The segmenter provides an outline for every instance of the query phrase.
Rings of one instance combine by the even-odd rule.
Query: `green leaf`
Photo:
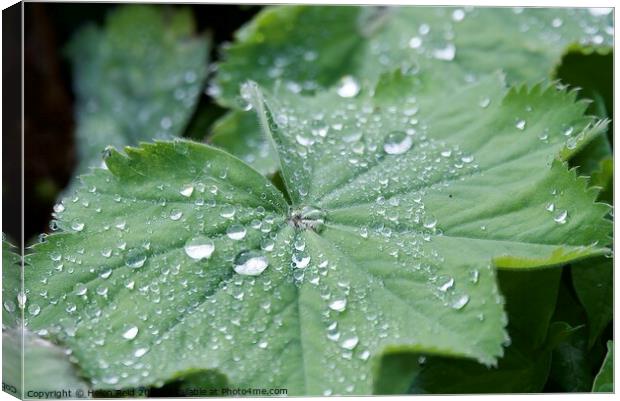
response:
[[[560,64],[556,66],[553,75],[564,83],[581,89],[580,96],[593,100],[588,111],[596,114],[603,118],[608,117],[613,111],[613,47],[595,47],[575,45],[569,47],[562,57]]]
[[[3,391],[9,391],[12,395],[30,398],[37,397],[51,399],[84,398],[90,398],[88,392],[88,385],[77,375],[75,367],[69,360],[66,351],[47,341],[41,339],[27,331],[11,329],[2,332],[3,359]],[[23,357],[24,388],[22,392],[22,358]],[[33,394],[28,392],[37,392]]]
[[[213,128],[213,134],[210,138],[210,142],[215,146],[219,147],[238,157],[265,175],[273,175],[279,167],[275,151],[269,142],[265,140],[260,131],[260,127],[255,113],[251,112],[231,111],[216,122]]]
[[[415,79],[396,74],[385,76],[375,90],[347,100],[330,91],[313,98],[265,95],[252,84],[245,91],[278,152],[283,180],[291,202],[259,172],[221,150],[184,141],[147,144],[121,152],[111,151],[106,161],[108,168],[84,177],[84,186],[57,216],[60,231],[36,246],[26,260],[30,302],[41,306],[41,313],[27,321],[32,329],[66,343],[96,389],[161,384],[192,370],[219,371],[235,386],[288,388],[289,394],[371,394],[376,366],[384,353],[409,352],[469,358],[491,366],[502,353],[506,319],[493,265],[514,268],[550,266],[606,252],[611,223],[603,218],[609,206],[594,203],[594,194],[557,156],[567,157],[605,128],[583,114],[584,103],[575,103],[574,94],[541,87],[506,91],[497,76],[442,93],[444,71],[436,70]],[[575,146],[566,147],[565,127],[575,130]],[[489,96],[490,103],[479,106],[479,99]],[[542,141],[537,135],[547,129],[548,137]],[[556,213],[544,210],[553,201]],[[522,130],[519,118],[527,119]]]
[[[574,264],[571,268],[572,281],[576,293],[588,316],[589,338],[587,342],[590,347],[613,318],[613,259],[603,257],[589,260]]]
[[[287,92],[310,94],[325,88],[337,87],[354,92],[360,89],[373,87],[380,75],[399,66],[403,72],[413,75],[447,65],[454,67],[442,78],[448,82],[457,78],[470,80],[503,69],[511,82],[527,81],[533,83],[548,78],[570,44],[576,42],[588,45],[589,53],[609,48],[613,23],[610,15],[597,15],[584,9],[542,9],[419,7],[348,7],[281,6],[267,8],[237,33],[235,42],[224,50],[224,60],[219,66],[216,78],[210,92],[221,104],[235,108],[247,108],[247,100],[239,95],[240,85],[250,78],[269,90],[279,88]],[[256,128],[251,125],[223,140],[226,131],[222,130],[219,140],[224,149],[245,160],[253,160],[252,165],[260,171],[272,172],[278,161],[264,159],[268,154],[266,140]],[[562,69],[557,74],[572,80],[572,68]],[[242,140],[253,145],[243,147],[234,140]],[[566,54],[564,61],[568,66],[574,63]],[[604,143],[602,136],[592,142]],[[252,149],[259,149],[261,153],[252,153]]]
[[[207,72],[208,40],[203,36],[197,37],[190,9],[175,9],[158,6],[136,5],[118,7],[107,16],[104,29],[90,25],[78,31],[68,46],[67,52],[73,67],[74,85],[77,97],[77,149],[79,163],[76,174],[86,173],[88,167],[101,165],[101,152],[109,145],[115,146],[136,145],[141,141],[156,138],[170,138],[181,135],[198,101]]]
[[[609,157],[600,160],[598,169],[593,172],[591,177],[590,184],[591,186],[600,188],[599,199],[608,203],[609,204],[613,204],[613,158]]]
[[[506,303],[511,341],[497,367],[487,367],[470,361],[437,357],[395,355],[383,361],[381,368],[395,366],[394,361],[400,360],[399,368],[386,371],[378,385],[377,392],[383,394],[387,393],[396,394],[407,390],[412,393],[495,393],[540,392],[545,384],[551,361],[551,352],[557,341],[559,336],[565,336],[568,330],[563,326],[549,328],[549,322],[555,307],[560,271],[555,269],[545,269],[534,271],[500,271],[499,278],[500,287],[506,299]],[[404,376],[402,370],[409,370],[407,387],[394,387],[394,379]],[[523,297],[523,288],[528,288],[528,297]]]
[[[2,248],[2,299],[3,303],[2,312],[2,325],[3,329],[17,327],[21,312],[20,305],[20,297],[17,296],[21,291],[22,286],[21,269],[21,258],[18,253],[18,249],[5,239],[3,233]]]
[[[595,379],[592,390],[594,392],[613,392],[613,341],[608,341],[607,344],[608,351],[602,366]]]
[[[512,82],[526,80],[533,82],[548,77],[569,44],[576,42],[598,46],[610,46],[613,34],[612,15],[594,16],[585,9],[534,8],[524,9],[496,8],[410,7],[346,7],[280,6],[267,8],[237,33],[235,42],[226,48],[212,92],[221,103],[230,107],[237,107],[245,101],[238,99],[240,85],[248,78],[271,90],[280,85],[293,92],[309,93],[339,84],[342,77],[350,74],[360,82],[374,84],[382,72],[400,66],[407,71],[425,70],[439,64],[458,64],[462,74],[480,75],[504,69]]]

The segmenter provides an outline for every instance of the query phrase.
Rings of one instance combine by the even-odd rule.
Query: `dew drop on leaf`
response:
[[[137,335],[139,331],[138,327],[136,326],[130,326],[122,333],[122,337],[127,340],[133,340]]]
[[[338,95],[345,98],[350,98],[354,97],[359,93],[360,89],[360,85],[354,77],[347,75],[342,78],[339,83],[337,90]]]
[[[520,130],[524,130],[526,126],[526,121],[522,119],[518,119],[515,124],[515,127]]]
[[[446,61],[450,61],[454,59],[456,54],[456,48],[454,44],[450,43],[448,43],[445,47],[433,50],[433,55],[435,59]]]
[[[41,309],[39,305],[37,304],[31,304],[28,308],[28,310],[29,314],[33,316],[37,316],[40,312]]]
[[[241,225],[237,224],[233,224],[227,228],[226,233],[228,237],[229,238],[233,240],[240,240],[244,238],[245,237],[247,232],[245,228]]]
[[[411,137],[402,131],[391,131],[386,137],[384,141],[383,148],[386,153],[392,155],[397,155],[402,154],[408,151],[412,146],[413,142]]]
[[[192,193],[193,193],[194,189],[193,185],[189,184],[184,186],[183,186],[180,191],[180,194],[186,197],[191,197]]]
[[[465,294],[463,294],[455,297],[450,303],[450,307],[454,309],[459,310],[465,307],[465,306],[469,301],[469,296]]]
[[[347,338],[342,341],[341,346],[343,348],[349,350],[353,350],[358,344],[359,340],[357,336],[353,336]]]
[[[482,108],[487,108],[490,104],[491,101],[490,98],[486,97],[480,100],[479,105]]]
[[[135,248],[128,251],[127,256],[125,263],[128,267],[136,269],[142,267],[145,263],[147,259],[146,253],[142,250],[138,248]]]
[[[567,222],[568,212],[565,210],[560,210],[554,217],[554,221],[559,224],[564,224]]]
[[[147,353],[149,349],[145,347],[141,348],[139,348],[134,351],[134,357],[139,358],[146,354]]]
[[[206,237],[200,236],[195,238],[194,238],[187,241],[184,247],[185,253],[191,258],[197,260],[206,259],[210,258],[213,253],[215,249],[214,241]]]
[[[177,209],[173,209],[170,213],[170,216],[169,216],[171,220],[176,221],[180,219],[182,217],[183,213],[181,210]]]
[[[258,251],[251,250],[249,251],[243,251],[237,255],[234,261],[234,269],[238,274],[255,276],[260,274],[268,267],[269,263],[267,257]]]
[[[408,42],[410,48],[415,49],[419,48],[422,44],[422,39],[416,35],[409,40],[409,44]]]
[[[340,312],[344,311],[346,308],[347,301],[343,298],[339,299],[336,299],[329,303],[329,308],[335,311]]]
[[[77,220],[76,220],[72,222],[71,227],[73,231],[79,232],[83,230],[85,225],[81,222]]]

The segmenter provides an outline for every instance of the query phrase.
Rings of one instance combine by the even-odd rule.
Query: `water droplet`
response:
[[[526,126],[526,121],[522,119],[518,119],[517,121],[516,119],[515,127],[520,130],[524,130]]]
[[[346,299],[342,298],[343,299],[336,299],[329,303],[329,308],[335,311],[341,312],[345,310],[347,302]]]
[[[359,341],[358,337],[355,336],[344,339],[341,344],[341,347],[348,350],[352,350],[358,345]]]
[[[450,304],[450,307],[454,309],[459,310],[465,307],[465,306],[469,301],[469,296],[465,294],[463,294],[455,297]]]
[[[28,308],[28,310],[29,314],[33,316],[37,316],[40,312],[41,309],[39,305],[37,304],[31,304]]]
[[[547,211],[552,212],[555,210],[555,204],[552,202],[551,202],[547,204],[545,208]]]
[[[454,286],[455,281],[453,277],[446,276],[441,279],[441,280],[439,284],[438,289],[443,292],[447,291]]]
[[[430,229],[434,228],[437,224],[437,219],[431,216],[426,216],[424,219],[423,223],[424,227]]]
[[[454,44],[453,43],[449,43],[444,47],[439,49],[435,49],[433,52],[433,57],[439,60],[450,61],[454,59],[456,54],[456,48]]]
[[[308,266],[312,257],[305,255],[300,252],[298,252],[293,254],[293,256],[292,260],[295,265],[296,268],[301,269],[302,269]]]
[[[243,239],[246,235],[247,231],[246,231],[245,227],[239,224],[233,224],[227,228],[226,233],[229,238],[233,240],[239,240]]]
[[[170,216],[169,216],[171,220],[175,221],[179,220],[182,217],[183,213],[181,210],[177,209],[173,209],[170,213]]]
[[[146,253],[142,250],[138,248],[135,248],[128,251],[127,256],[125,263],[127,267],[134,268],[138,268],[142,267],[145,263],[147,259]]]
[[[342,78],[338,86],[337,91],[338,95],[345,98],[350,98],[354,97],[359,93],[360,89],[360,85],[354,77],[347,75]]]
[[[391,131],[386,137],[384,141],[383,148],[386,153],[391,155],[395,155],[402,154],[408,151],[412,146],[413,142],[411,137],[402,131]]]
[[[137,335],[139,331],[138,327],[136,326],[130,326],[123,332],[122,337],[127,340],[133,340]]]
[[[193,193],[194,189],[193,185],[189,184],[188,184],[184,186],[183,186],[180,191],[180,194],[186,197],[191,197],[192,193]]]
[[[134,357],[139,358],[146,354],[149,350],[148,348],[144,347],[143,348],[139,348],[134,351]]]
[[[413,49],[415,49],[419,48],[422,44],[422,40],[420,37],[414,36],[409,41],[409,47]]]
[[[239,253],[235,259],[234,264],[234,269],[238,274],[245,275],[250,275],[255,276],[260,274],[268,267],[269,263],[268,258],[258,251],[251,250]]]
[[[65,209],[64,205],[62,203],[58,203],[53,206],[53,209],[55,213],[62,213]]]
[[[210,258],[213,253],[215,249],[214,241],[206,237],[200,236],[195,238],[194,238],[187,241],[184,247],[185,253],[191,258],[197,260],[206,259]]]
[[[261,240],[261,249],[264,251],[269,252],[273,251],[275,244],[275,243],[272,239],[268,238],[263,238],[265,239]]]
[[[79,296],[85,295],[86,294],[88,289],[87,286],[82,283],[77,283],[75,286],[75,293]]]
[[[72,222],[71,226],[72,230],[79,232],[83,230],[85,225],[81,222],[77,220],[76,220]]]
[[[567,222],[568,212],[565,210],[560,210],[554,217],[554,221],[559,224],[564,224]]]
[[[234,207],[229,205],[230,206],[225,206],[220,213],[220,216],[224,218],[230,219],[234,217],[235,213],[235,209]]]
[[[453,11],[452,16],[453,21],[458,22],[462,21],[465,17],[465,13],[463,9],[457,9]]]
[[[482,108],[487,108],[490,104],[491,101],[490,98],[486,97],[482,99],[481,99],[479,103],[479,106]]]
[[[295,136],[297,143],[301,145],[306,147],[310,146],[314,143],[314,139],[313,138],[298,134]]]

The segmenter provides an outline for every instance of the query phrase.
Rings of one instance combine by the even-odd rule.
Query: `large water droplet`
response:
[[[338,95],[345,98],[350,98],[354,97],[359,93],[360,89],[360,85],[354,77],[347,75],[342,78],[338,86],[337,91]]]
[[[565,224],[567,220],[568,214],[569,213],[565,210],[560,210],[554,217],[554,221],[559,224]]]
[[[137,335],[139,331],[138,327],[136,326],[130,326],[123,332],[122,337],[127,340],[133,340]]]
[[[184,186],[183,186],[180,191],[180,194],[186,197],[191,197],[192,193],[193,193],[194,189],[193,185],[189,184]]]
[[[444,47],[439,49],[435,49],[433,52],[433,57],[439,60],[450,61],[454,59],[456,54],[456,48],[454,44],[450,43],[449,43]]]
[[[342,298],[343,299],[336,299],[329,303],[329,308],[335,311],[341,312],[345,310],[347,302],[346,299]]]
[[[85,226],[84,223],[81,222],[77,220],[76,220],[72,222],[71,226],[72,230],[79,232],[83,230]]]
[[[226,233],[229,238],[235,240],[239,240],[243,239],[246,235],[247,232],[244,226],[237,224],[233,224],[227,228]]]
[[[191,258],[197,260],[206,259],[210,258],[214,251],[215,247],[214,242],[210,239],[206,237],[200,236],[189,240],[185,243],[184,249],[185,253]]]
[[[357,336],[353,336],[343,340],[341,344],[341,347],[348,350],[352,350],[358,345],[359,341],[358,337]]]
[[[456,296],[452,301],[451,300],[450,307],[454,309],[459,310],[465,307],[465,306],[469,301],[469,296],[465,294],[464,294]]]
[[[391,155],[395,155],[402,154],[408,151],[412,146],[413,142],[411,137],[402,131],[392,131],[385,137],[383,148],[386,153]]]
[[[268,258],[264,255],[257,251],[252,250],[239,253],[235,259],[234,264],[234,269],[238,274],[245,275],[250,275],[255,276],[260,274],[268,267],[269,263]]]
[[[147,256],[145,252],[138,248],[135,248],[128,251],[127,256],[125,263],[127,267],[134,268],[139,268],[143,266],[147,260]]]

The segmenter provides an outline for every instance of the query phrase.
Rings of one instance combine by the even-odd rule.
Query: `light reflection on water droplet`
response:
[[[413,142],[411,137],[402,131],[391,131],[386,137],[384,141],[383,148],[386,153],[392,155],[397,155],[402,154],[408,151],[412,146]]]
[[[200,236],[195,238],[194,238],[187,241],[184,247],[185,253],[191,258],[197,260],[206,259],[210,258],[213,253],[215,249],[214,241],[206,237]]]
[[[127,340],[133,340],[137,335],[139,331],[138,327],[136,326],[130,326],[123,332],[122,337]]]
[[[247,231],[242,225],[237,224],[233,224],[227,228],[226,233],[229,238],[233,240],[239,240],[243,239],[246,235]]]
[[[268,258],[258,251],[251,250],[239,253],[235,259],[234,264],[234,269],[238,274],[245,275],[249,275],[254,276],[259,275],[268,267],[269,263]]]
[[[346,299],[336,299],[329,303],[329,308],[335,311],[341,312],[345,310],[347,302]]]
[[[355,97],[359,93],[360,89],[360,85],[357,80],[353,77],[349,75],[342,77],[338,86],[337,91],[338,95],[345,98],[350,98]]]

